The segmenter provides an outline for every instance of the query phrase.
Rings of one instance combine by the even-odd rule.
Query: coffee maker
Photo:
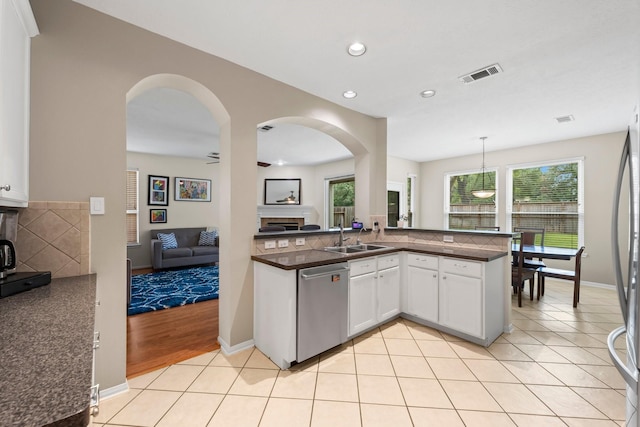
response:
[[[18,218],[18,210],[0,210],[0,279],[3,279],[16,272],[17,261],[14,242],[17,240]]]
[[[0,298],[1,298],[49,284],[51,281],[51,272],[17,272],[18,260],[15,244],[17,240],[18,224],[18,217],[19,211],[14,209],[0,209]]]

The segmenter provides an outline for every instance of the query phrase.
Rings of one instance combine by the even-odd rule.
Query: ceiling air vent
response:
[[[556,117],[556,121],[559,123],[565,123],[570,122],[575,120],[573,116],[572,115],[568,115],[566,116]]]
[[[471,83],[480,79],[488,77],[502,72],[503,71],[499,64],[494,64],[473,72],[459,77],[459,80],[466,84]]]
[[[260,127],[257,129],[262,132],[267,132],[272,129],[273,129],[273,126],[267,125]]]

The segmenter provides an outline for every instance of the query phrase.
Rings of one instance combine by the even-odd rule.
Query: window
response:
[[[481,171],[471,173],[454,173],[445,175],[445,229],[474,229],[478,226],[497,226],[496,195],[486,198],[476,198],[471,191],[483,189],[483,175]],[[484,184],[486,189],[496,189],[496,170],[485,169]]]
[[[139,244],[139,226],[138,193],[138,181],[139,172],[136,170],[127,170],[126,181],[126,223],[127,245],[135,245]]]
[[[525,166],[515,166],[508,169],[508,188],[507,201],[508,229],[520,227],[544,228],[544,245],[560,247],[575,248],[582,246],[584,233],[583,174],[583,159],[573,159],[541,164],[529,164]]]
[[[409,175],[407,179],[407,205],[408,213],[407,211],[408,221],[408,227],[414,227],[414,222],[415,208],[414,203],[415,197],[415,189],[416,175]]]
[[[406,190],[404,182],[397,182],[387,181],[387,226],[392,227],[397,227],[401,215],[406,215],[407,207],[405,203],[406,199],[405,198]]]
[[[336,228],[341,224],[345,227],[350,227],[352,219],[355,219],[355,179],[352,175],[348,177],[332,178],[326,180],[327,198],[327,213],[326,228]]]
[[[387,226],[392,227],[396,227],[398,222],[400,218],[400,191],[387,190]]]

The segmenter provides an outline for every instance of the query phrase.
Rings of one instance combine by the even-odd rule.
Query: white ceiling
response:
[[[80,3],[169,38],[208,52],[349,108],[377,117],[388,117],[388,155],[420,161],[424,161],[481,152],[480,136],[487,136],[486,151],[624,130],[640,95],[640,2],[636,0],[485,0],[393,0],[326,0],[319,2],[280,0],[205,1],[199,0],[75,0]],[[461,83],[457,77],[498,62],[505,72],[470,84]],[[175,136],[195,142],[201,134],[211,135],[212,130],[197,123]],[[365,55],[357,58],[346,55],[347,44],[358,39],[369,47]],[[276,151],[288,133],[301,130],[284,128],[280,140],[274,132],[271,148],[258,154]],[[141,100],[139,112],[130,112],[133,121],[150,119]],[[436,89],[436,97],[425,99],[418,95],[423,89]],[[346,100],[340,94],[349,89],[358,92],[356,99]],[[574,115],[574,122],[558,124],[554,117]],[[150,136],[139,135],[141,143]],[[258,158],[272,163],[278,159]]]

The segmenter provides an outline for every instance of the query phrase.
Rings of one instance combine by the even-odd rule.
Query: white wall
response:
[[[310,223],[317,224],[323,226],[325,214],[324,209],[324,185],[325,179],[354,174],[354,159],[348,159],[314,166],[277,166],[273,165],[266,168],[258,167],[257,194],[257,205],[264,205],[264,179],[283,178],[301,178],[301,205],[313,207]]]
[[[508,166],[532,162],[537,162],[580,157],[584,157],[585,215],[585,251],[588,255],[582,262],[582,278],[587,281],[609,284],[614,284],[611,251],[611,220],[614,190],[622,147],[624,143],[626,131],[528,146],[515,149],[486,152],[486,168],[497,168],[498,174],[497,192],[498,220],[501,230],[505,230],[506,218],[506,172]],[[444,175],[449,172],[476,169],[482,164],[481,154],[421,163],[421,200],[420,215],[422,227],[438,229],[444,227]],[[547,263],[562,268],[570,268],[565,262]]]
[[[253,338],[253,276],[251,249],[254,235],[257,171],[257,126],[271,120],[300,119],[344,143],[359,160],[356,175],[361,174],[374,191],[361,192],[363,212],[374,214],[382,209],[383,188],[377,181],[386,177],[386,119],[376,119],[347,109],[221,59],[105,15],[70,0],[30,0],[41,34],[32,40],[31,61],[30,191],[32,199],[43,201],[87,201],[91,195],[105,197],[106,214],[91,218],[91,268],[97,275],[97,296],[101,304],[96,309],[96,327],[101,332],[101,345],[96,356],[96,379],[105,390],[124,383],[126,368],[126,238],[125,230],[126,106],[131,90],[139,91],[151,84],[171,79],[172,85],[194,95],[209,108],[220,127],[220,145],[218,222],[223,250],[220,257],[220,340],[225,349],[248,342]]]
[[[139,220],[140,244],[136,246],[128,246],[127,251],[127,257],[131,259],[134,268],[150,267],[151,263],[150,252],[150,230],[168,228],[197,227],[218,227],[218,212],[217,205],[219,198],[218,164],[208,164],[203,160],[127,152],[127,168],[139,170]],[[211,202],[175,201],[175,177],[208,179],[212,180],[212,187]],[[170,176],[169,187],[170,193],[168,206],[148,205],[148,175]],[[151,224],[149,218],[151,208],[167,209],[167,224]]]

